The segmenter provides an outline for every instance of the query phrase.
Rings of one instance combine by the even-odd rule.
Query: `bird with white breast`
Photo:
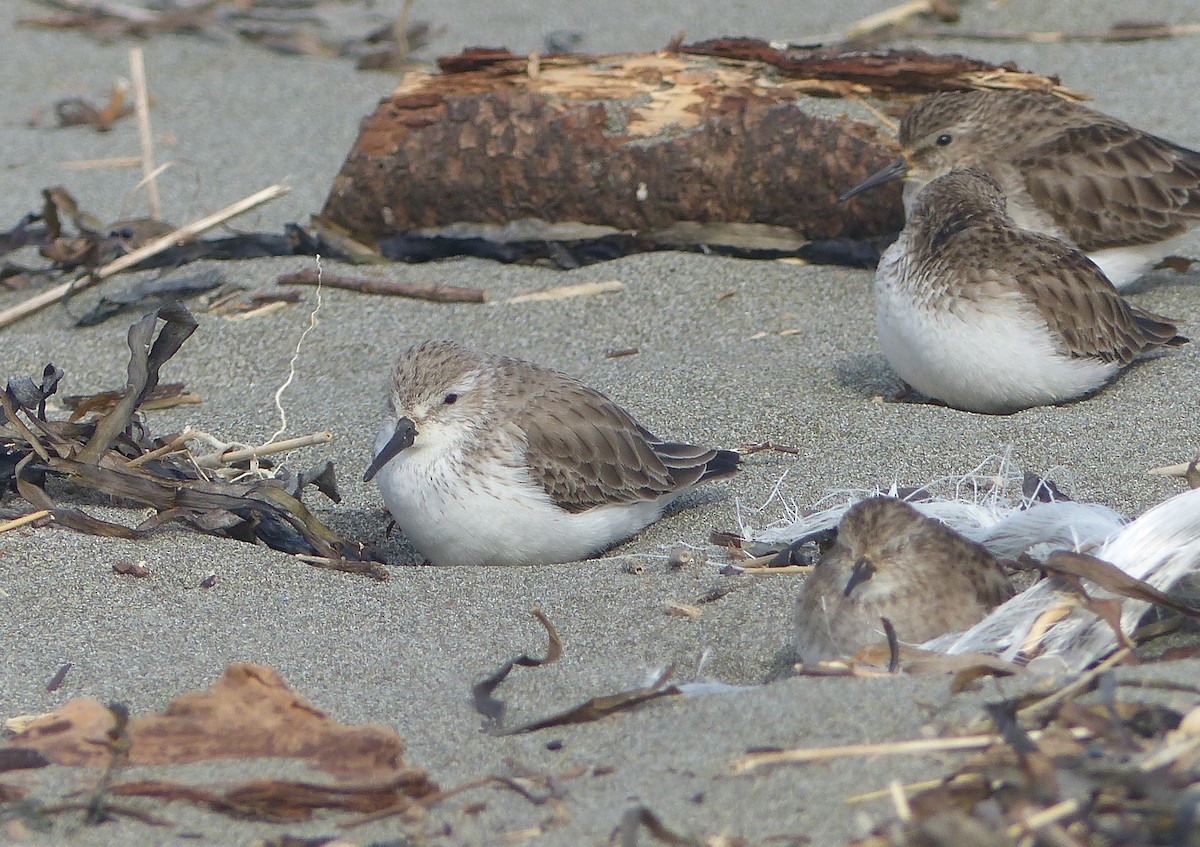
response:
[[[1000,414],[1071,400],[1097,390],[1142,353],[1187,342],[1172,320],[1131,306],[1089,258],[1067,241],[1021,228],[1006,211],[1006,201],[996,180],[980,169],[960,169],[934,179],[916,196],[899,239],[885,251],[878,265],[875,282],[877,336],[889,364],[908,385],[929,397],[965,411]]]
[[[653,435],[610,399],[571,376],[526,361],[478,352],[449,341],[428,341],[411,347],[399,358],[390,380],[386,413],[364,481],[376,479],[389,512],[418,552],[435,565],[526,565],[571,562],[591,556],[631,536],[658,519],[672,501],[699,483],[732,475],[738,469],[739,453],[665,441]]]

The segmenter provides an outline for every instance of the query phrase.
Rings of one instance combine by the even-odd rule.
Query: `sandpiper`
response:
[[[797,657],[806,664],[851,655],[863,648],[886,641],[883,617],[893,625],[899,641],[915,645],[937,636],[969,628],[1014,593],[1000,563],[982,546],[967,539],[898,498],[879,496],[859,501],[848,510],[838,525],[837,539],[803,583],[796,607],[794,644]]]
[[[1008,201],[1009,213],[1020,227],[1064,238],[1088,254],[1117,288],[1125,288],[1179,246],[1200,222],[1200,153],[1137,129],[1128,123],[1051,94],[1029,91],[982,90],[934,94],[913,105],[903,117],[898,137],[903,157],[843,195],[843,199],[896,178],[905,178],[905,208],[910,210],[924,185],[956,168],[984,169],[996,180]]]
[[[364,481],[376,478],[385,502],[397,524],[421,555],[437,565],[519,565],[569,562],[587,557],[631,536],[660,517],[671,501],[698,483],[734,474],[740,458],[736,452],[663,441],[648,431],[609,398],[568,375],[521,360],[477,352],[450,341],[428,341],[410,348],[397,361],[389,386],[387,410]]]
[[[1064,240],[1023,229],[1008,215],[998,182],[982,170],[955,170],[930,182],[915,199],[900,238],[883,253],[876,274],[876,328],[881,347],[895,372],[917,391],[951,406],[970,411],[1001,414],[1069,400],[1096,390],[1138,355],[1161,346],[1186,343],[1171,320],[1130,306],[1089,258]]]

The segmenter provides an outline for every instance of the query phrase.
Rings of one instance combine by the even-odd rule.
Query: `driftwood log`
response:
[[[502,50],[474,50],[439,60],[440,73],[412,71],[364,123],[316,222],[370,248],[390,237],[411,232],[518,238],[583,238],[624,231],[662,243],[710,243],[791,249],[812,239],[865,238],[898,230],[903,224],[897,185],[839,205],[837,195],[894,159],[898,152],[890,133],[875,118],[851,119],[812,97],[913,97],[933,90],[989,86],[1057,89],[1054,80],[957,56],[933,56],[920,52],[804,54],[799,57],[752,39],[726,39],[649,54],[517,56]]]

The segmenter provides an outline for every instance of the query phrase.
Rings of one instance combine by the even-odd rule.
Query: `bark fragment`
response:
[[[839,205],[837,195],[898,155],[896,146],[877,121],[853,120],[808,97],[913,94],[985,84],[1054,88],[1055,81],[960,57],[938,57],[918,52],[793,55],[752,39],[725,39],[651,54],[516,56],[503,50],[477,49],[439,60],[441,73],[413,72],[365,121],[318,218],[368,245],[407,231],[489,232],[494,238],[530,237],[531,230],[513,225],[534,222],[539,237],[577,237],[618,231],[639,233],[665,243],[773,244],[787,250],[812,239],[863,238],[896,231],[903,225],[898,188]]]

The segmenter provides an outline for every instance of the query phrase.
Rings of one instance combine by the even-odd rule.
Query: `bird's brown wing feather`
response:
[[[1063,130],[1013,162],[1024,173],[1028,191],[1038,207],[1053,215],[1069,239],[1086,251],[1107,247],[1155,242],[1181,233],[1200,223],[1200,154],[1115,121],[1091,122]]]
[[[1128,364],[1138,355],[1159,345],[1183,343],[1171,321],[1130,306],[1094,263],[1072,245],[1052,237],[1013,228],[981,224],[957,234],[943,252],[942,260],[961,268],[976,288],[988,287],[993,291],[1015,288],[1031,303],[1070,355]],[[1004,256],[1004,267],[984,267],[972,258],[982,255]]]
[[[981,566],[971,571],[972,580],[978,601],[990,610],[1012,598],[1014,591],[1012,584],[998,562],[988,554],[989,562],[981,562]]]
[[[555,503],[567,511],[580,512],[597,506],[655,499],[705,478],[710,460],[727,451],[714,451],[682,444],[664,444],[637,423],[631,416],[601,393],[560,373],[539,371],[526,376],[520,389],[524,402],[519,422],[527,437],[527,459],[532,474]]]

